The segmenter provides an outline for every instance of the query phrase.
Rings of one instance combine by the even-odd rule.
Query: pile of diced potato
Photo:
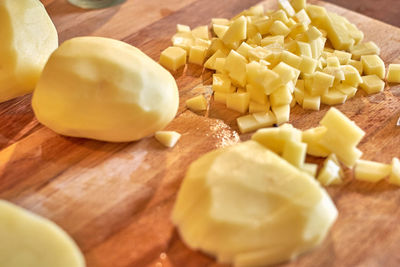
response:
[[[360,159],[363,153],[356,147],[366,133],[336,108],[331,108],[322,119],[319,126],[303,131],[296,129],[290,124],[286,123],[278,127],[259,129],[251,138],[281,156],[294,166],[306,172],[315,177],[322,185],[340,184],[344,175],[341,166],[341,162],[348,168],[354,168],[354,177],[359,180],[373,182],[377,182],[388,176],[390,183],[400,185],[400,162],[398,158],[393,158],[391,165],[370,161]],[[306,154],[318,157],[326,158],[325,162],[317,175],[318,164],[305,163]]]
[[[160,63],[172,71],[185,65],[188,57],[188,62],[201,65],[208,69],[214,70],[212,88],[214,92],[214,101],[222,103],[228,108],[247,115],[238,118],[238,126],[242,133],[249,132],[275,124],[281,124],[289,121],[290,109],[298,103],[305,109],[319,110],[321,103],[329,105],[341,104],[355,95],[360,86],[368,94],[380,92],[384,89],[385,64],[379,56],[380,49],[373,41],[363,42],[364,34],[344,17],[327,11],[324,7],[306,4],[306,0],[278,0],[280,9],[275,11],[265,11],[262,5],[258,5],[242,12],[230,20],[216,17],[211,21],[213,37],[209,36],[208,26],[199,26],[192,30],[186,25],[177,25],[177,32],[172,38],[173,46],[161,52]],[[400,82],[400,65],[394,64],[389,67],[388,82]],[[187,106],[195,110],[204,109],[204,99],[199,97],[188,102]]]

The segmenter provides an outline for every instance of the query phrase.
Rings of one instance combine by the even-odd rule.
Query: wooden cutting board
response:
[[[211,101],[207,112],[196,114],[186,109],[184,104],[186,99],[199,93],[210,95],[210,87],[198,87],[203,84],[210,84],[211,72],[189,64],[184,70],[175,74],[180,91],[180,107],[176,119],[166,128],[183,133],[177,147],[166,149],[151,137],[136,142],[115,144],[61,136],[38,124],[31,109],[29,95],[0,104],[0,196],[54,221],[66,230],[77,242],[84,253],[89,267],[166,266],[219,266],[211,258],[187,248],[181,241],[169,219],[176,194],[188,165],[194,160],[210,150],[247,140],[250,135],[239,135],[235,120],[239,114]],[[328,237],[321,247],[284,266],[400,266],[400,188],[386,183],[370,184],[352,180],[352,174],[348,171],[344,185],[327,188],[339,210],[339,217]],[[129,0],[123,5],[101,10],[86,11],[68,5],[65,0],[42,0],[59,31],[61,42],[74,36],[89,35],[105,36],[120,39],[138,47],[157,61],[161,50],[169,46],[177,23],[195,26],[209,23],[212,17],[230,17],[244,9],[256,4],[259,0],[167,0]],[[400,127],[395,126],[400,113],[400,86],[387,86],[383,93],[367,96],[360,91],[355,98],[337,107],[367,132],[359,148],[364,151],[364,158],[389,163],[392,157],[400,155]],[[393,62],[400,63],[400,29],[333,5],[321,2],[316,2],[330,10],[345,16],[363,30],[367,40],[374,40],[381,48],[381,55],[387,65]],[[302,129],[316,126],[329,107],[323,106],[319,112],[301,110],[298,106],[292,110],[290,122]],[[263,4],[268,8],[275,7],[274,1],[267,1]],[[309,157],[309,161],[321,163],[319,159]]]

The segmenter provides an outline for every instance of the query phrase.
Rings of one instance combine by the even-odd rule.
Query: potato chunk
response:
[[[158,141],[165,146],[170,148],[175,146],[176,142],[177,143],[181,136],[182,135],[174,131],[158,131],[155,133],[155,137],[157,141]]]
[[[355,179],[371,182],[377,182],[381,180],[390,174],[391,170],[391,166],[390,165],[372,161],[364,160],[358,160],[354,171]]]
[[[0,30],[1,34],[0,57],[1,62],[0,73],[0,102],[6,101],[13,98],[32,92],[50,55],[58,47],[58,37],[57,32],[50,18],[41,2],[37,0],[2,0],[0,3]]]
[[[187,55],[186,51],[182,48],[178,47],[168,47],[161,53],[159,61],[160,64],[170,70],[175,71],[177,70],[186,64]]]
[[[387,82],[396,83],[400,83],[400,64],[390,64],[388,70],[387,76],[386,78]]]

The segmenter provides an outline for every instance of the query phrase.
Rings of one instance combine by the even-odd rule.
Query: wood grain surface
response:
[[[210,150],[247,140],[251,135],[240,135],[234,119],[239,115],[210,100],[209,109],[203,113],[194,113],[186,109],[184,105],[186,99],[201,92],[210,96],[210,88],[201,86],[210,83],[211,72],[189,64],[184,70],[174,74],[180,90],[180,106],[177,116],[167,128],[182,133],[182,138],[174,148],[166,149],[152,137],[129,143],[109,143],[61,136],[42,126],[37,122],[30,106],[31,95],[22,97],[0,104],[0,196],[54,221],[66,230],[76,241],[85,255],[89,267],[167,266],[220,266],[211,258],[187,248],[181,241],[169,219],[176,194],[188,166],[192,161]],[[352,174],[348,171],[344,185],[327,188],[339,211],[339,218],[322,246],[292,262],[281,266],[372,266],[400,266],[400,188],[381,182],[375,185],[352,180]],[[177,22],[194,26],[209,23],[212,17],[231,17],[242,10],[256,4],[259,0],[167,0],[129,0],[122,5],[107,9],[87,11],[70,6],[63,0],[42,0],[58,30],[61,42],[74,36],[89,35],[113,37],[137,46],[157,61],[161,50],[169,46]],[[400,114],[400,86],[386,86],[384,93],[367,96],[361,91],[351,100],[337,107],[358,124],[367,133],[359,148],[364,151],[364,158],[389,163],[392,157],[400,155],[400,127],[394,126]],[[356,24],[364,31],[367,40],[374,40],[381,48],[381,55],[387,65],[394,62],[400,63],[400,29],[333,5],[314,1],[330,10],[343,15]],[[329,107],[323,105],[320,111],[306,111],[297,106],[291,113],[290,122],[302,129],[316,126]],[[267,1],[263,4],[268,8],[276,7],[274,1]],[[308,161],[321,163],[320,159],[308,157]]]

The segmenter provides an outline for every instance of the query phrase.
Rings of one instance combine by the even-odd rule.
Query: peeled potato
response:
[[[320,244],[337,217],[337,211],[332,201],[326,192],[313,177],[301,171],[271,151],[254,141],[247,141],[233,146],[216,150],[204,155],[191,164],[180,189],[173,211],[172,219],[186,244],[194,249],[198,249],[215,256],[222,262],[231,263],[235,266],[264,266],[295,258],[299,254],[314,248]]]
[[[27,93],[31,92],[34,88],[39,78],[41,72],[49,56],[58,47],[58,36],[55,28],[44,7],[39,0],[0,0],[0,34],[1,38],[0,47],[0,102],[2,102]]]
[[[175,117],[178,108],[179,98],[176,82],[170,73],[138,49],[126,43],[112,39],[97,37],[77,37],[64,42],[50,57],[34,92],[32,102],[33,109],[39,121],[56,132],[64,135],[89,138],[106,141],[120,142],[137,140],[163,128]]]
[[[0,200],[0,266],[11,267],[85,267],[85,262],[84,257],[75,243],[61,228],[52,222],[3,200]]]

